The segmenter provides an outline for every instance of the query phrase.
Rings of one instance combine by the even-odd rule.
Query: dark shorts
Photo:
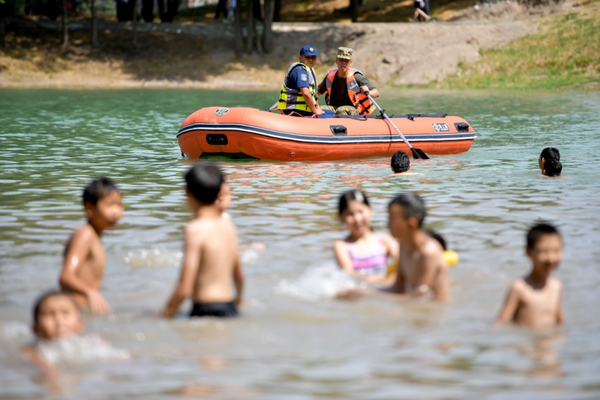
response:
[[[428,1],[426,0],[424,2],[423,8],[420,1],[414,1],[414,6],[415,8],[419,8],[425,12],[429,15],[429,12]]]
[[[191,311],[189,317],[218,317],[225,318],[234,317],[238,315],[237,307],[232,302],[228,302],[224,303],[194,303]]]

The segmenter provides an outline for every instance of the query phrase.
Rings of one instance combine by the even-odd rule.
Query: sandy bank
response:
[[[439,22],[423,24],[403,23],[278,23],[274,24],[275,38],[275,50],[270,54],[261,56],[256,54],[236,57],[233,51],[233,26],[217,23],[186,23],[138,24],[140,46],[135,52],[131,48],[131,23],[100,22],[102,49],[91,52],[85,42],[87,23],[77,22],[69,25],[73,31],[73,44],[66,53],[60,51],[60,24],[51,22],[13,21],[10,28],[20,33],[9,32],[6,49],[0,52],[0,87],[144,87],[251,88],[278,89],[288,64],[296,59],[299,47],[309,43],[317,47],[320,53],[320,63],[316,70],[321,77],[333,65],[336,48],[341,45],[355,48],[355,61],[353,66],[364,71],[370,79],[380,86],[391,85],[422,85],[456,72],[459,63],[472,63],[478,60],[480,49],[503,46],[513,40],[537,32],[536,24],[525,21],[499,22]],[[52,36],[45,44],[32,36],[27,45],[19,37],[33,28],[30,24]]]

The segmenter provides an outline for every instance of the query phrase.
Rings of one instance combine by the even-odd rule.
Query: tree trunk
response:
[[[133,31],[133,45],[136,50],[137,48],[137,22],[138,18],[137,5],[137,0],[132,0],[133,2],[133,22],[132,20],[133,27],[132,25]]]
[[[281,1],[283,0],[275,0],[274,10],[273,19],[274,22],[281,22]]]
[[[235,51],[238,55],[242,53],[244,46],[243,42],[242,23],[241,18],[242,20],[242,15],[240,3],[239,1],[236,6],[234,11],[235,35]]]
[[[142,0],[142,8],[141,13],[143,18],[145,22],[149,23],[153,22],[153,17],[154,17],[153,13],[154,1],[152,0]]]
[[[158,0],[157,2],[158,6],[159,16],[161,20],[161,22],[165,22],[166,17],[165,4],[164,5],[165,0]]]
[[[2,17],[0,17],[0,48],[4,48],[5,46],[5,19],[2,15]]]
[[[274,14],[274,4],[275,0],[265,0],[264,10],[264,14],[263,47],[264,51],[268,53],[273,50],[273,41],[272,22]]]
[[[69,42],[68,26],[67,15],[67,9],[66,0],[62,0],[62,4],[63,12],[62,18],[63,38],[63,43],[62,45],[63,49],[67,49]]]
[[[247,28],[246,49],[246,53],[250,54],[253,52],[254,42],[254,26],[253,7],[252,2],[248,2],[248,13]]]
[[[359,0],[350,0],[350,7],[352,22],[358,22],[358,12]]]
[[[95,49],[99,47],[98,36],[98,23],[97,19],[96,0],[91,0],[91,9],[92,13],[91,30],[92,28],[91,37],[91,46],[94,50]]]

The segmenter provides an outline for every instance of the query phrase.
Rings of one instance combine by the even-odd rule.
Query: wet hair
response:
[[[421,197],[415,194],[411,193],[407,193],[396,196],[390,203],[388,207],[390,207],[393,205],[398,205],[402,207],[405,219],[406,218],[414,217],[418,222],[420,228],[426,215],[425,203]]]
[[[213,163],[203,162],[195,165],[186,173],[185,178],[188,190],[194,198],[196,198],[200,203],[207,204],[211,204],[215,202],[218,196],[221,186],[224,181],[224,177],[219,167]]]
[[[562,166],[561,162],[556,159],[547,159],[544,164],[543,170],[545,171],[546,176],[552,177],[555,176],[560,176],[562,171]]]
[[[432,238],[439,242],[439,243],[445,252],[447,249],[447,245],[445,239],[438,233],[429,228],[424,228],[425,233]]]
[[[33,312],[33,318],[34,324],[37,324],[41,307],[45,301],[51,298],[56,297],[65,297],[69,299],[73,304],[77,308],[76,304],[71,297],[67,293],[55,290],[53,290],[45,293],[40,296],[36,301],[34,305]]]
[[[560,153],[558,149],[553,147],[548,147],[543,149],[540,155],[540,158],[544,158],[547,162],[550,159],[555,159],[559,161],[560,161]]]
[[[530,228],[527,234],[526,239],[526,245],[528,249],[533,249],[541,237],[547,235],[556,235],[561,237],[559,232],[557,228],[550,224],[546,223],[538,223]]]
[[[393,155],[391,159],[391,166],[392,170],[396,173],[400,173],[408,171],[410,164],[410,160],[407,154],[403,151],[396,151]]]
[[[84,204],[88,202],[95,206],[96,206],[99,200],[104,197],[114,192],[120,192],[118,188],[113,181],[108,178],[104,177],[103,178],[95,179],[90,182],[84,190],[82,196],[83,202]]]
[[[340,197],[338,207],[338,212],[340,216],[347,209],[350,202],[352,201],[356,201],[360,203],[364,204],[370,207],[370,204],[368,198],[365,193],[358,189],[355,189],[344,192]]]

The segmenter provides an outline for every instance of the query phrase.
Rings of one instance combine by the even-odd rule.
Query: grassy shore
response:
[[[522,38],[511,43],[508,47],[481,51],[481,61],[470,65],[461,64],[457,73],[441,82],[434,82],[428,87],[458,89],[471,88],[528,89],[598,89],[600,85],[600,1],[596,0],[580,6],[567,13],[548,17],[540,22],[540,33]]]

